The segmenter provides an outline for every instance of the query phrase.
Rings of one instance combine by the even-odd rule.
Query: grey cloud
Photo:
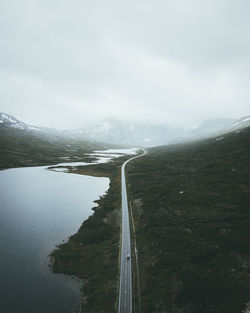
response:
[[[29,123],[59,127],[80,127],[91,121],[111,116],[139,120],[148,120],[152,122],[165,122],[171,124],[193,124],[205,118],[216,117],[238,117],[249,114],[249,87],[250,41],[249,37],[250,23],[249,17],[250,3],[245,0],[226,0],[216,1],[186,0],[126,1],[99,0],[91,1],[4,0],[0,2],[1,38],[0,61],[0,85],[1,110],[16,115]]]

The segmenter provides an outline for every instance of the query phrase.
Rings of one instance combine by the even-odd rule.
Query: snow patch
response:
[[[250,117],[245,117],[247,118],[244,118],[242,122],[250,121]]]
[[[140,148],[132,148],[130,149],[116,149],[100,150],[94,151],[94,153],[101,153],[107,155],[105,154],[122,154],[127,155],[125,154],[131,155],[136,154],[138,149]],[[121,155],[117,155],[119,156]]]
[[[219,141],[224,139],[224,137],[219,137],[221,138],[216,138],[215,142],[216,141]]]
[[[2,114],[2,117],[6,120],[13,123],[17,123],[17,121],[13,119],[9,116],[5,114]]]
[[[112,127],[109,121],[107,121],[103,123],[98,129],[98,131],[102,131],[100,132],[105,131],[106,131],[110,129]]]
[[[112,159],[120,157],[127,155],[135,155],[137,152],[138,148],[134,148],[130,149],[115,149],[101,150],[93,151],[95,152],[88,155],[91,156],[98,158],[99,159],[95,162],[98,163],[107,163],[111,161]],[[93,162],[92,164],[94,164]]]
[[[29,126],[28,127],[29,130],[34,130],[39,131],[41,130],[35,127]]]
[[[0,123],[2,124],[6,123],[9,126],[15,128],[26,129],[26,125],[24,123],[17,120],[6,114],[2,113],[0,113]]]
[[[55,168],[51,169],[52,171],[57,172],[62,172],[67,173],[70,171],[66,168]]]
[[[106,163],[110,162],[113,158],[116,158],[127,155],[133,155],[137,153],[138,148],[133,148],[131,149],[112,149],[100,151],[94,151],[94,153],[86,154],[87,155],[92,156],[98,159],[98,160],[92,163],[82,162],[58,163],[60,164],[55,165],[55,167],[58,166],[64,166],[62,167],[70,166],[74,167],[77,166],[81,166],[92,165],[102,163]],[[57,171],[61,171],[65,172],[65,168],[57,169],[59,168],[53,168],[53,170]],[[62,158],[67,158],[65,157],[59,157]]]
[[[233,126],[237,126],[236,127],[241,125],[242,124],[246,123],[246,122],[250,121],[250,117],[245,117],[247,118],[243,118],[243,119],[238,121],[233,124]]]
[[[55,165],[58,166],[85,166],[90,164],[86,162],[73,162],[71,163],[62,163]]]
[[[237,122],[233,124],[233,126],[237,126],[241,123],[239,122]]]

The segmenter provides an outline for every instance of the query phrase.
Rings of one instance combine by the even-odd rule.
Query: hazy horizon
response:
[[[239,119],[227,118],[214,118],[201,120],[201,121],[188,127],[179,125],[175,125],[171,126],[170,124],[162,122],[146,121],[134,121],[127,119],[120,119],[111,117],[107,117],[102,119],[97,120],[86,123],[79,127],[71,127],[65,128],[61,127],[55,127],[45,126],[41,124],[34,124],[26,122],[11,114],[9,114],[5,112],[0,112],[0,114],[5,114],[9,115],[30,126],[39,127],[44,127],[49,129],[49,128],[57,130],[75,130],[80,129],[97,127],[102,125],[108,122],[113,123],[128,123],[128,124],[140,126],[140,125],[145,126],[145,125],[150,126],[156,126],[169,127],[177,130],[178,129],[195,129],[199,127],[204,123],[217,120],[222,121],[232,121],[237,120]],[[242,116],[239,118],[243,118],[248,116]]]
[[[219,2],[214,0],[209,1],[159,0],[152,2],[147,0],[129,1],[121,3],[110,0],[104,2],[99,0],[91,2],[76,0],[71,2],[40,0],[31,1],[3,0],[0,4],[1,33],[0,66],[0,111],[14,116],[27,124],[62,129],[80,128],[105,119],[113,118],[135,122],[148,122],[152,124],[166,124],[173,127],[193,127],[198,125],[204,120],[215,118],[229,118],[236,119],[250,114],[250,91],[249,87],[250,75],[250,39],[248,34],[250,29],[249,11],[250,3],[245,0],[234,1],[223,0]]]

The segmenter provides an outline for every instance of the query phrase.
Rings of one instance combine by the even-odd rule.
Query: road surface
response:
[[[121,253],[120,276],[120,281],[119,302],[118,313],[132,313],[132,285],[131,262],[131,249],[130,230],[129,217],[128,206],[126,185],[125,170],[126,164],[132,160],[140,157],[146,154],[145,149],[143,154],[133,157],[128,160],[122,165],[121,174],[121,181],[122,203],[122,230],[121,249]]]

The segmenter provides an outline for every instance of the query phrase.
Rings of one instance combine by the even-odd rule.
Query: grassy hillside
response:
[[[97,201],[98,207],[94,208],[94,214],[89,217],[82,225],[76,234],[71,237],[68,242],[59,246],[51,255],[53,262],[53,271],[68,274],[73,274],[84,280],[84,286],[83,295],[80,312],[103,313],[108,313],[117,312],[118,287],[119,283],[118,279],[119,275],[119,250],[121,214],[120,210],[121,202],[121,166],[124,161],[130,157],[115,158],[113,162],[74,168],[67,167],[71,173],[105,177],[110,177],[110,187],[107,193]]]
[[[140,279],[140,287],[142,308],[136,310],[145,313],[233,313],[248,312],[246,308],[250,298],[250,144],[250,127],[243,131],[228,134],[223,137],[211,139],[191,144],[155,148],[150,150],[146,156],[129,163],[127,169],[127,176],[129,195],[131,199],[136,231],[137,247],[139,255]]]
[[[0,127],[0,169],[25,166],[46,165],[58,163],[65,161],[66,156],[68,158],[66,161],[79,161],[86,160],[86,155],[84,158],[83,154],[94,150],[103,149],[107,149],[113,147],[112,145],[95,142],[92,142],[76,140],[60,136],[49,136],[46,134],[35,133],[26,130],[18,129],[11,127]]]

